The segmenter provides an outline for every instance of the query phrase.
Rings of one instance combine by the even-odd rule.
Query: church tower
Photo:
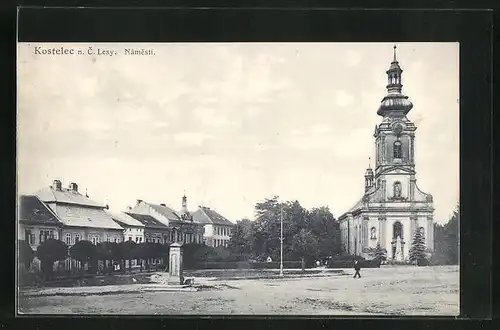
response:
[[[184,194],[182,198],[182,203],[180,213],[182,220],[189,221],[193,221],[192,215],[189,212],[187,208],[187,198],[185,194]]]
[[[381,123],[376,127],[374,132],[376,155],[375,178],[377,184],[383,189],[388,200],[412,200],[414,192],[415,173],[414,150],[415,132],[417,128],[406,116],[414,106],[402,92],[402,71],[396,56],[396,46],[394,46],[394,56],[389,69],[386,73],[388,77],[387,93],[380,104],[377,114],[383,118]]]
[[[380,124],[376,125],[374,135],[375,141],[375,168],[373,173],[370,165],[365,173],[365,184],[364,195],[349,211],[339,217],[342,244],[348,253],[360,254],[369,257],[369,251],[379,243],[387,252],[388,260],[404,261],[408,259],[414,233],[417,229],[424,234],[427,249],[429,253],[433,250],[433,200],[432,195],[422,192],[417,185],[415,166],[415,132],[417,128],[407,116],[413,107],[412,102],[402,92],[402,70],[397,59],[396,46],[394,46],[392,63],[386,72],[388,80],[386,87],[387,91],[376,113],[382,118]]]
[[[365,173],[365,193],[369,190],[371,189],[374,184],[374,175],[373,171],[371,167],[370,160],[371,160],[369,157],[369,165]]]

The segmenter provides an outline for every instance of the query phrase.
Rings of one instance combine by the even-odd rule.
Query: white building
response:
[[[222,246],[227,247],[229,243],[232,233],[232,231],[235,225],[230,221],[215,211],[205,206],[199,206],[198,210],[193,213],[193,221],[200,224],[204,226],[204,230],[203,239],[205,244],[209,246],[215,247]]]
[[[114,212],[107,210],[105,211],[110,215],[113,220],[123,228],[124,228],[123,233],[123,241],[133,241],[136,243],[140,243],[145,242],[144,233],[145,235],[145,225],[124,212]]]
[[[413,236],[416,230],[423,232],[428,251],[433,251],[433,200],[432,195],[422,192],[417,185],[415,166],[415,132],[417,128],[407,117],[408,112],[412,109],[413,105],[402,92],[402,71],[396,58],[396,47],[394,53],[394,58],[387,73],[388,77],[387,94],[383,99],[377,112],[382,118],[382,122],[376,126],[374,134],[376,154],[374,171],[369,167],[365,174],[365,191],[363,197],[347,212],[339,218],[341,233],[341,240],[344,250],[350,254],[368,256],[367,252],[380,242],[381,247],[386,249],[388,259],[408,260]]]
[[[106,205],[102,205],[93,201],[86,195],[82,195],[78,190],[78,185],[75,183],[71,183],[69,188],[63,188],[60,180],[54,180],[53,185],[42,189],[36,193],[36,196],[54,212],[63,224],[61,239],[70,247],[80,240],[88,240],[95,244],[106,241],[113,242],[119,242],[123,241],[123,228],[114,221],[106,211]]]

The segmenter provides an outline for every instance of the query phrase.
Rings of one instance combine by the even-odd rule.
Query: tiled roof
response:
[[[106,213],[104,209],[76,205],[56,204],[55,208],[55,212],[61,220],[66,226],[88,227],[92,228],[113,229],[124,229],[116,223],[108,213]]]
[[[142,214],[126,213],[128,215],[144,225],[146,228],[167,229],[169,227],[165,225],[153,217],[149,215]]]
[[[194,222],[202,224],[216,224],[221,225],[234,226],[234,223],[233,223],[215,211],[207,207],[201,206],[200,207],[200,208],[192,214]]]
[[[18,216],[19,216],[19,221],[28,222],[36,224],[52,225],[57,226],[62,226],[62,224],[56,216],[37,196],[31,195],[21,195],[19,202],[20,204]]]
[[[123,212],[114,212],[107,210],[104,211],[109,214],[112,218],[114,221],[118,222],[119,225],[131,226],[136,227],[144,227],[144,224],[135,219],[129,215]]]
[[[47,203],[52,202],[70,204],[81,205],[93,207],[99,207],[104,208],[105,206],[97,203],[93,201],[84,195],[67,188],[63,188],[60,190],[55,189],[55,188],[51,186],[42,189],[35,194],[44,202]]]
[[[149,206],[157,212],[164,216],[169,220],[172,220],[177,221],[181,220],[180,216],[177,212],[170,208],[166,206],[155,204],[147,203]]]

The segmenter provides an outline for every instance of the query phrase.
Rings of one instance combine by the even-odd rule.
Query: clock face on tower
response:
[[[395,125],[394,123],[392,130],[393,128],[393,132],[397,135],[400,135],[404,128],[402,123],[396,123]]]

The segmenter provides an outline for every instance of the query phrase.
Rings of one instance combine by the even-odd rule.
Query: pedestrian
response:
[[[354,267],[355,271],[354,278],[356,278],[356,276],[360,276],[358,277],[361,278],[360,271],[359,273],[361,266],[360,268],[360,264],[358,260],[355,260],[354,263]]]

